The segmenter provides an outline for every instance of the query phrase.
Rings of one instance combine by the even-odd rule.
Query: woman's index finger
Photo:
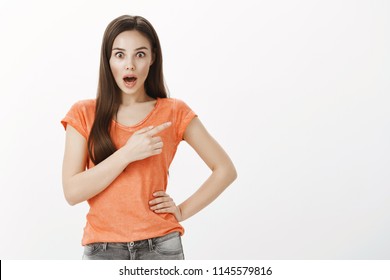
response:
[[[157,191],[154,193],[153,194],[154,197],[167,196],[167,194],[163,191]]]
[[[172,123],[170,122],[166,122],[164,123],[159,125],[155,127],[148,132],[149,134],[149,135],[153,136],[166,129],[171,126]]]

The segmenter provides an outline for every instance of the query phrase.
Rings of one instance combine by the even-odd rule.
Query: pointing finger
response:
[[[147,126],[149,127],[145,127],[141,129],[136,131],[135,133],[137,134],[141,134],[151,130],[151,128],[152,130],[154,126]]]
[[[148,132],[149,136],[153,136],[157,134],[171,126],[172,123],[171,122],[168,122],[164,123],[160,125],[155,127],[149,131]]]

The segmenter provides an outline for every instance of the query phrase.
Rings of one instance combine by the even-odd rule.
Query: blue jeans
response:
[[[184,260],[184,256],[181,239],[179,232],[173,232],[164,236],[143,240],[132,242],[100,242],[88,244],[84,246],[83,260]]]

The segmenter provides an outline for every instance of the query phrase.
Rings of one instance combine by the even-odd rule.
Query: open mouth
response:
[[[135,85],[137,78],[133,76],[129,76],[131,77],[125,77],[123,78],[124,82],[127,87],[131,87]]]
[[[126,83],[132,83],[136,81],[136,78],[134,77],[125,77],[124,80]]]

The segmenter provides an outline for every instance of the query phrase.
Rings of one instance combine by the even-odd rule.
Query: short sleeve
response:
[[[175,124],[177,136],[177,139],[179,142],[183,140],[183,135],[188,125],[194,117],[197,117],[197,113],[196,115],[189,106],[184,102],[178,99],[175,99]]]
[[[77,130],[81,135],[87,139],[88,138],[87,123],[87,117],[88,111],[86,106],[85,105],[85,101],[79,101],[72,106],[66,115],[61,121],[61,123],[66,131],[66,129],[67,125],[69,124]]]

